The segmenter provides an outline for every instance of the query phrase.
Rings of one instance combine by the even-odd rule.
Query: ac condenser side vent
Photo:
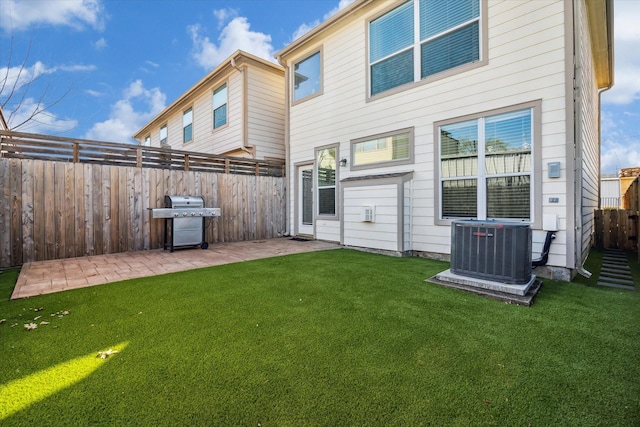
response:
[[[503,221],[490,221],[460,220],[452,222],[451,247],[451,272],[458,275],[511,284],[527,284],[532,278],[531,230],[528,224]]]

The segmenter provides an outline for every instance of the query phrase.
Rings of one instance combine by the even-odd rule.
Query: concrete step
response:
[[[629,278],[627,279],[614,277],[603,275],[602,275],[598,278],[610,282],[622,284],[634,285],[633,279]]]
[[[616,272],[601,272],[599,277],[616,277],[618,278],[632,280],[632,276],[629,274],[622,273]]]
[[[635,290],[635,287],[613,283],[603,281],[599,281],[598,280],[597,285],[603,286],[616,288],[630,290]]]

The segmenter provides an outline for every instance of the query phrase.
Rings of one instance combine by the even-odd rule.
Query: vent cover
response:
[[[501,221],[489,221],[461,220],[452,222],[451,246],[451,272],[460,275],[511,284],[527,284],[532,278],[531,231],[529,225],[520,223]]]
[[[366,206],[362,206],[361,217],[361,221],[364,222],[375,222],[375,207],[373,206],[368,206],[364,205]]]

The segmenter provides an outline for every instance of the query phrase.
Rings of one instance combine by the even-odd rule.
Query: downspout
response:
[[[574,228],[574,237],[575,241],[574,254],[575,259],[574,265],[577,273],[587,278],[591,277],[592,273],[585,269],[582,262],[583,242],[582,236],[583,230],[583,188],[582,181],[583,177],[582,134],[581,116],[582,114],[580,101],[581,97],[582,83],[581,75],[579,71],[581,67],[580,46],[581,39],[577,33],[576,23],[579,22],[579,12],[575,3],[572,4],[573,9],[572,14],[573,21],[572,25],[573,33],[573,106],[574,132],[574,159],[575,163],[574,182],[574,191],[576,195],[574,202],[574,209],[577,214],[576,217],[577,223]],[[585,8],[586,4],[582,3]]]
[[[281,56],[277,56],[276,59],[279,64],[284,67],[285,73],[285,95],[284,105],[285,109],[284,120],[285,133],[284,137],[285,151],[285,176],[289,185],[287,185],[288,194],[285,198],[286,223],[285,236],[290,236],[292,228],[292,216],[290,210],[290,203],[294,186],[290,180],[291,177],[294,177],[294,172],[290,166],[291,165],[290,156],[290,130],[289,126],[290,120],[290,112],[289,97],[290,93],[289,82],[289,68]]]
[[[248,133],[248,97],[247,90],[248,92],[247,76],[244,69],[236,65],[235,57],[232,57],[230,61],[230,65],[234,68],[239,71],[242,77],[242,99],[243,116],[241,130],[242,134],[240,140],[241,138],[241,144],[240,149],[245,152],[251,156],[251,158],[255,158],[255,152],[247,145]]]

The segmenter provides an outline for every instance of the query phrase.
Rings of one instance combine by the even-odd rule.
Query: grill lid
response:
[[[170,195],[165,195],[165,208],[175,208],[186,207],[199,208],[204,207],[204,199],[200,196],[192,196]]]

